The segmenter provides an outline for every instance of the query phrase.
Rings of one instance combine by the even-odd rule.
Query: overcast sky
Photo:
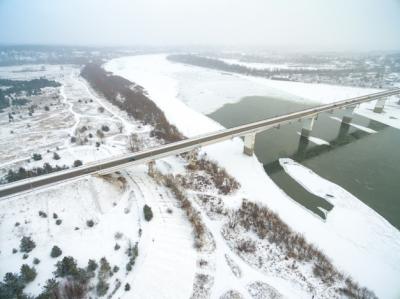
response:
[[[0,0],[0,44],[62,44],[95,45],[232,45],[238,46],[249,45],[294,50],[400,50],[400,0]]]

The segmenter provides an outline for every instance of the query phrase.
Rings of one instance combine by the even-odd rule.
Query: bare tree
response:
[[[141,150],[142,148],[142,144],[143,140],[142,139],[138,134],[134,133],[133,133],[129,136],[128,141],[128,149],[133,152],[136,152]]]

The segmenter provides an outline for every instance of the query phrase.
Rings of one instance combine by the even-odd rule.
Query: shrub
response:
[[[150,207],[146,204],[145,204],[143,208],[144,216],[144,217],[146,221],[150,221],[153,217],[153,213]]]
[[[32,158],[35,162],[36,161],[42,160],[42,158],[41,154],[34,153],[32,156]]]
[[[115,265],[113,268],[113,272],[116,273],[119,271],[119,267]]]
[[[37,258],[34,258],[33,260],[33,264],[38,265],[40,262],[41,261]]]
[[[72,136],[70,140],[71,143],[76,143],[76,139],[77,140],[75,136]]]
[[[83,165],[82,161],[80,160],[75,160],[73,164],[74,167],[78,167]]]
[[[57,224],[55,225],[59,225],[63,222],[62,221],[61,219],[57,219],[55,223]]]
[[[35,242],[29,237],[23,236],[20,243],[20,251],[23,252],[27,252],[25,253],[32,251],[36,246]]]
[[[120,246],[117,242],[114,247],[114,251],[115,249],[116,251],[120,249]]]
[[[37,274],[37,273],[34,267],[30,267],[29,265],[25,264],[24,263],[21,267],[20,271],[21,279],[26,283],[28,283],[32,281],[36,278]]]
[[[87,293],[87,287],[86,283],[79,281],[71,280],[67,280],[61,287],[62,290],[56,290],[60,293],[65,295],[64,299],[65,298],[82,299],[84,298],[86,293]],[[60,297],[54,297],[56,298],[54,299],[58,298]],[[58,285],[58,289],[60,288]]]
[[[114,239],[118,239],[117,240],[122,238],[123,236],[124,235],[120,232],[116,232],[114,236],[116,238]]]
[[[101,279],[105,279],[110,274],[111,268],[110,264],[109,263],[105,257],[103,257],[100,259],[99,276]]]
[[[89,221],[88,219],[86,223],[88,227],[93,227],[94,225],[94,221],[90,219]]]
[[[60,158],[59,154],[55,152],[54,151],[53,158],[55,160],[59,160]]]
[[[50,256],[54,258],[58,257],[62,254],[62,250],[57,246],[53,246],[51,250]]]
[[[50,110],[48,106],[45,106],[44,109],[45,111],[49,111]]]
[[[17,253],[19,251],[15,248],[13,248],[12,251],[13,254]]]
[[[103,130],[101,131],[107,132],[111,129],[106,125],[102,125],[101,129]]]
[[[77,266],[76,260],[72,257],[70,256],[65,256],[61,261],[57,262],[56,267],[56,271],[53,273],[58,277],[64,277],[68,276],[77,277],[79,273]]]
[[[132,265],[128,262],[126,265],[126,271],[129,272],[132,270]]]
[[[22,257],[23,260],[24,258],[24,260],[28,258],[30,256],[26,253],[24,253]]]
[[[96,286],[96,292],[99,297],[100,297],[104,296],[107,292],[109,288],[109,284],[105,281],[103,279],[99,279],[99,280]]]
[[[45,218],[47,218],[47,214],[45,212],[41,211],[38,212],[38,213],[40,217]]]
[[[104,107],[100,107],[102,106],[98,107],[98,111],[101,113],[103,113],[105,111]]]
[[[92,272],[94,272],[98,267],[98,265],[95,260],[89,259],[87,269],[87,271]]]
[[[24,283],[23,281],[17,274],[8,272],[4,275],[3,283],[0,283],[0,297],[3,298],[19,298],[21,295],[24,287]]]
[[[124,289],[125,291],[129,291],[130,289],[131,288],[129,283],[126,283]]]
[[[55,213],[53,213],[53,219],[57,219],[58,217],[59,216]]]

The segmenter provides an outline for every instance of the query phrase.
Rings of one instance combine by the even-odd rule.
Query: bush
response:
[[[105,281],[103,279],[99,279],[99,280],[96,286],[96,291],[98,296],[100,297],[104,296],[107,292],[109,288],[109,284]]]
[[[24,260],[28,258],[30,256],[26,253],[24,253],[22,257],[23,260],[24,258]]]
[[[105,111],[104,107],[100,107],[102,106],[98,107],[98,111],[101,113],[103,113]]]
[[[42,158],[41,154],[34,153],[32,156],[32,159],[36,161],[42,160]]]
[[[61,298],[61,297],[59,293],[59,283],[54,279],[48,279],[44,285],[42,293],[38,296],[37,295],[36,299],[50,299]]]
[[[53,213],[53,219],[57,219],[58,217],[59,216],[55,213]]]
[[[57,219],[55,223],[57,224],[55,225],[59,225],[63,222],[62,221],[61,219]]]
[[[94,272],[98,267],[98,265],[95,260],[89,259],[87,269],[87,271],[92,272]]]
[[[59,257],[62,253],[62,250],[57,246],[53,246],[51,250],[50,256],[53,258]]]
[[[25,264],[24,263],[21,267],[20,271],[21,279],[26,283],[28,283],[32,281],[36,278],[37,274],[37,273],[34,267],[30,267],[29,265]]]
[[[26,253],[32,251],[36,246],[35,242],[29,237],[23,236],[20,243],[20,251]]]
[[[116,238],[117,240],[122,238],[123,236],[124,235],[120,232],[116,232],[114,236],[115,240]]]
[[[45,212],[41,211],[38,212],[40,213],[38,213],[40,217],[45,218],[47,218],[47,214]]]
[[[19,251],[15,248],[13,248],[12,251],[13,254],[17,253]]]
[[[115,249],[116,251],[120,249],[120,246],[117,242],[114,247],[114,251]]]
[[[24,283],[23,281],[17,274],[8,272],[4,275],[3,283],[0,282],[0,298],[20,298],[21,295],[24,287]]]
[[[37,258],[34,258],[33,260],[33,264],[38,265],[40,262],[41,261]]]
[[[59,154],[55,152],[54,151],[53,158],[55,160],[59,160],[60,158]]]
[[[79,273],[77,266],[76,260],[72,257],[70,256],[65,256],[61,261],[57,262],[56,267],[56,271],[53,273],[58,277],[64,277],[68,276],[77,277]]]
[[[76,143],[76,139],[77,140],[75,136],[72,136],[70,140],[71,143]]]
[[[146,221],[150,221],[153,217],[153,213],[150,207],[146,204],[145,204],[143,208],[144,217]]]
[[[131,288],[129,283],[126,283],[124,289],[126,290],[124,291],[129,291],[130,289]]]
[[[74,167],[78,167],[83,165],[82,161],[80,160],[75,160],[73,164]]]
[[[50,110],[48,106],[45,106],[44,109],[45,111],[49,111]]]
[[[94,225],[94,221],[92,220],[87,220],[86,224],[87,224],[88,227],[93,227]]]
[[[67,280],[61,287],[61,290],[57,290],[60,291],[58,292],[65,295],[64,299],[65,298],[81,299],[85,298],[85,294],[87,293],[87,287],[86,283],[78,281],[72,280]],[[60,297],[56,297],[54,299],[58,298]]]
[[[103,279],[107,278],[111,271],[111,267],[109,263],[105,257],[102,257],[100,260],[99,276],[102,280]]]
[[[107,132],[111,129],[106,125],[102,125],[101,129],[103,130],[101,131]]]
[[[119,271],[119,267],[118,266],[114,266],[113,268],[113,272],[116,273]]]
[[[129,272],[132,270],[132,265],[128,262],[126,265],[126,271]]]

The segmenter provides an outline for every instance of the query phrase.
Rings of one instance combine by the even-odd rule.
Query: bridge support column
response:
[[[348,107],[350,108],[346,108],[345,113],[342,119],[342,123],[345,124],[350,124],[352,120],[353,116],[353,114],[355,107]]]
[[[374,108],[373,112],[378,113],[382,113],[385,105],[386,99],[379,99],[379,101],[378,99]]]
[[[249,155],[247,156],[251,156],[254,154],[254,150],[255,140],[256,133],[250,133],[244,136],[244,154]]]
[[[308,118],[304,120],[302,129],[301,134],[302,137],[304,137],[308,138],[310,135],[314,125],[316,117],[314,116],[315,117]]]

